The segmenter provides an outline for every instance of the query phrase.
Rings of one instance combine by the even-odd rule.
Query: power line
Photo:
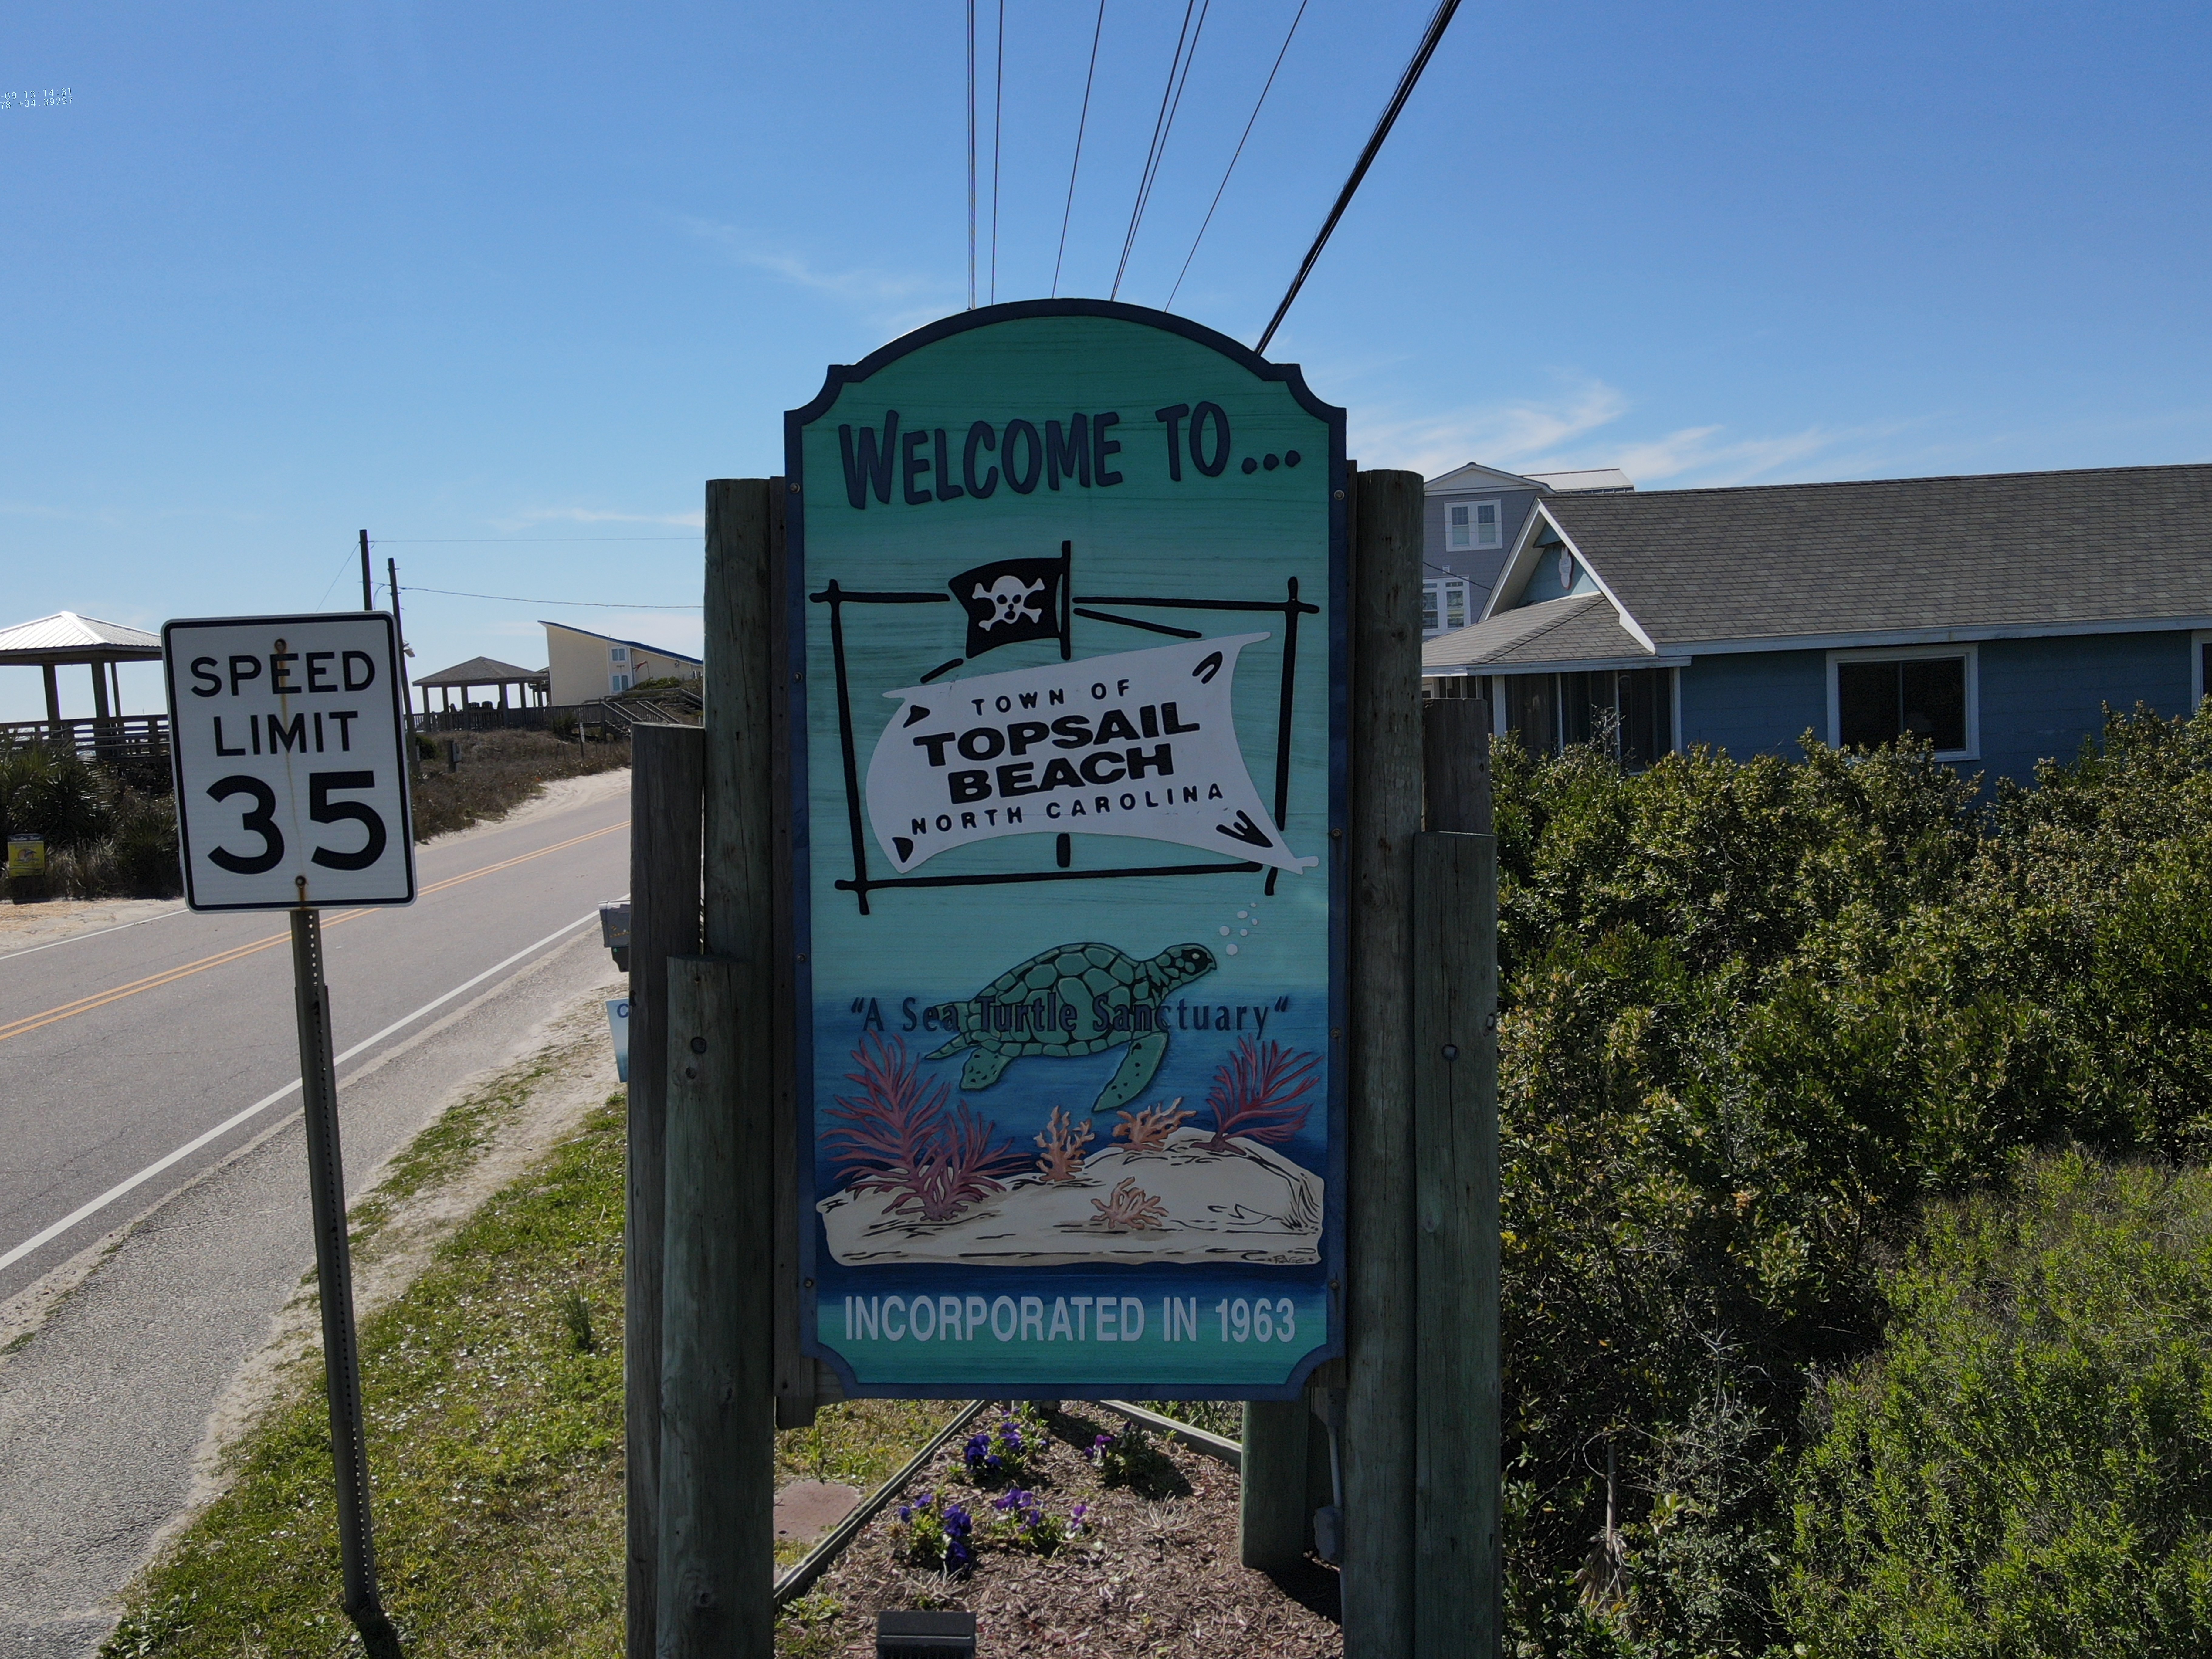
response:
[[[968,143],[968,309],[975,308],[977,295],[977,116],[975,46],[975,0],[966,0],[967,133]]]
[[[998,0],[991,206],[991,240],[989,270],[989,298],[995,305],[996,267],[999,236],[1000,159],[1003,99],[1005,27],[1005,0]]]
[[[1109,298],[1117,298],[1131,252],[1181,100],[1211,0],[1187,0],[1185,18],[1177,41],[1152,138]],[[1194,8],[1197,15],[1196,29],[1191,27]],[[1189,42],[1187,54],[1185,47],[1186,35]]]
[[[1441,0],[1421,40],[1322,227],[1255,349],[1263,354],[1297,295],[1419,78],[1455,10],[1459,0]]]
[[[1072,210],[1072,204],[1079,162],[1103,26],[1105,0],[1098,0],[1097,18],[1074,150],[1051,292],[1056,297]]]
[[[562,544],[677,541],[696,542],[704,534],[702,531],[683,536],[599,537],[586,538],[399,538],[378,536],[372,538],[372,545],[402,544],[490,544],[516,546],[543,544]]]
[[[612,608],[661,611],[681,609],[703,609],[703,605],[699,603],[658,605],[629,602],[597,602],[571,601],[524,596],[500,595],[441,589],[403,584],[402,591],[568,608]]]
[[[1173,302],[1227,185],[1297,29],[1310,0],[1302,0],[1272,68],[1210,205],[1164,307],[1171,310]]]

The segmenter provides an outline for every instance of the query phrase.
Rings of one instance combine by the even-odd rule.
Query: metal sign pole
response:
[[[354,1310],[329,994],[325,973],[319,910],[304,904],[290,912],[301,1068],[344,1589],[343,1609],[355,1624],[372,1659],[400,1659],[402,1651],[396,1632],[380,1606],[376,1583],[367,1456]]]

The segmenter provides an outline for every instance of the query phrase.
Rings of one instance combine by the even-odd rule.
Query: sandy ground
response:
[[[183,899],[149,899],[50,900],[25,905],[0,901],[0,958],[87,933],[154,922],[185,910]]]
[[[0,902],[0,958],[90,933],[154,923],[186,908],[181,897],[170,899],[49,900],[27,905]],[[623,769],[552,781],[538,795],[503,817],[431,838],[424,846],[447,846],[532,823],[570,808],[627,794],[631,772]]]
[[[539,793],[501,817],[484,821],[430,838],[423,846],[445,846],[477,837],[491,831],[512,829],[574,807],[628,794],[632,773],[628,768],[556,780],[543,786]]]

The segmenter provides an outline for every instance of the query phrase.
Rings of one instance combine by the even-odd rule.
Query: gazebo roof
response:
[[[65,611],[0,630],[0,665],[63,665],[161,659],[162,649],[160,637],[143,630]]]
[[[434,673],[416,678],[413,683],[417,687],[462,687],[503,684],[532,684],[546,678],[549,670],[531,670],[481,655]]]

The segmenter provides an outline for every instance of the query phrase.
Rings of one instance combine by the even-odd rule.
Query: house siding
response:
[[[2103,728],[2103,707],[2129,711],[2140,701],[2165,716],[2190,712],[2191,635],[2178,631],[1983,641],[1976,646],[1979,742],[1977,759],[1960,763],[1960,771],[2031,782],[2039,760],[2070,758]],[[1825,742],[1829,737],[1826,652],[1806,651],[1714,655],[1698,659],[1680,672],[1681,734],[1685,747],[1705,743],[1742,760],[1763,752],[1797,757],[1799,739],[1808,728]]]
[[[1825,653],[1808,650],[1715,655],[1697,659],[1680,672],[1680,730],[1684,747],[1708,744],[1742,761],[1764,752],[1800,758],[1799,738],[1808,729],[1824,737],[1827,727]]]
[[[1428,495],[1425,504],[1424,555],[1427,576],[1449,574],[1467,578],[1474,586],[1474,610],[1478,612],[1538,497],[1538,492],[1525,489],[1471,489]],[[1501,547],[1448,553],[1444,550],[1444,507],[1447,502],[1465,502],[1490,500],[1500,501]]]
[[[2185,631],[1984,641],[1978,646],[1981,746],[1979,762],[1961,767],[2030,783],[2039,759],[2072,759],[2083,740],[2102,732],[2104,704],[2124,712],[2142,702],[2166,717],[2191,712],[2191,635]]]

